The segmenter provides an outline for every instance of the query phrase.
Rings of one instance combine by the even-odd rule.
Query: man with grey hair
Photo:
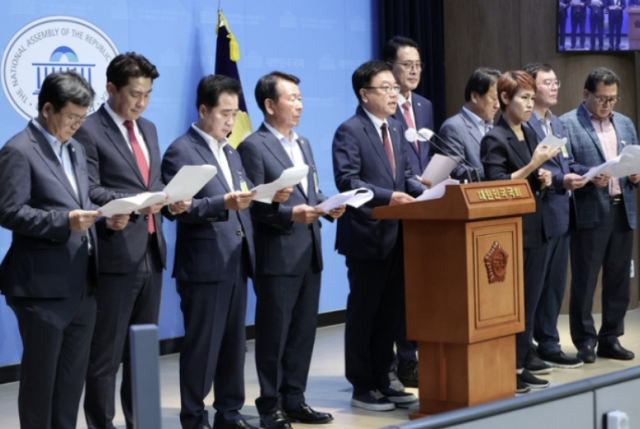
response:
[[[26,128],[8,141],[0,152],[0,225],[13,233],[11,246],[0,267],[0,290],[16,316],[24,349],[22,358],[18,403],[21,429],[75,428],[88,360],[90,343],[96,316],[96,306],[93,294],[97,278],[97,239],[95,222],[98,214],[88,196],[89,187],[84,149],[71,138],[83,121],[94,94],[88,83],[75,72],[51,73],[43,82],[38,100],[38,116],[29,122]],[[126,227],[128,216],[118,216],[100,222],[96,229],[106,234],[105,227],[116,230]]]
[[[576,230],[572,232],[570,245],[572,274],[570,308],[570,328],[572,340],[578,351],[577,357],[587,363],[594,363],[596,359],[594,348],[598,343],[597,356],[628,361],[634,358],[634,353],[621,347],[618,339],[624,332],[624,319],[630,299],[630,270],[633,241],[633,230],[636,224],[635,191],[640,180],[640,173],[618,178],[605,173],[591,183],[575,191],[574,198],[576,217]],[[584,102],[576,109],[567,113],[560,118],[567,133],[568,141],[576,162],[587,167],[597,166],[618,156],[625,146],[639,144],[635,128],[630,118],[612,110],[617,102],[620,80],[614,72],[605,68],[597,68],[590,73],[585,83],[583,93]],[[591,311],[594,292],[601,266],[603,270],[602,283],[602,326],[597,333]]]

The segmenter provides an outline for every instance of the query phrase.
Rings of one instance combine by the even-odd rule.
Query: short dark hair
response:
[[[397,52],[400,48],[405,47],[413,47],[419,51],[419,47],[417,43],[412,39],[407,37],[401,36],[394,36],[386,42],[382,49],[381,55],[381,59],[384,61],[391,62],[395,61],[397,57]]]
[[[496,84],[501,74],[500,70],[483,67],[477,69],[473,72],[466,85],[464,95],[466,103],[471,101],[471,94],[474,92],[481,96],[485,95],[492,85]]]
[[[364,63],[357,68],[352,75],[352,87],[359,102],[362,102],[360,91],[363,87],[369,86],[374,77],[381,72],[386,71],[391,71],[392,69],[391,65],[384,61],[380,60],[373,60]]]
[[[526,65],[523,69],[523,70],[529,74],[535,79],[537,78],[537,73],[539,72],[543,72],[547,73],[552,71],[552,68],[550,64],[537,62],[535,63],[530,63]]]
[[[506,108],[506,104],[502,99],[500,95],[504,92],[506,93],[509,100],[513,99],[519,89],[529,90],[535,93],[537,90],[535,81],[531,75],[521,70],[504,72],[500,77],[497,84],[497,88],[500,106],[500,107],[504,112]]]
[[[300,79],[293,75],[278,71],[272,71],[272,72],[260,78],[256,85],[255,92],[255,96],[258,106],[263,113],[266,114],[265,101],[269,99],[273,100],[277,103],[281,94],[278,92],[277,85],[278,79],[283,79],[292,82],[296,85],[300,83]]]
[[[218,104],[219,95],[222,93],[229,93],[239,96],[241,93],[241,86],[239,81],[231,77],[220,75],[209,75],[202,78],[199,83],[197,89],[196,110],[202,105],[204,105],[209,109],[216,107]]]
[[[585,82],[584,87],[587,91],[594,93],[597,89],[598,83],[602,82],[604,85],[609,86],[615,84],[620,86],[620,80],[616,73],[609,69],[601,67],[595,69],[590,72]]]
[[[38,111],[42,112],[44,106],[48,101],[53,107],[55,112],[59,112],[63,108],[70,102],[83,107],[89,107],[93,100],[95,93],[87,81],[80,75],[73,71],[57,72],[49,74],[43,82],[38,97]]]
[[[130,78],[140,78],[138,77],[150,78],[152,81],[160,76],[155,66],[143,56],[134,52],[128,52],[126,53],[117,55],[109,64],[106,71],[107,81],[112,83],[119,90],[128,84]]]

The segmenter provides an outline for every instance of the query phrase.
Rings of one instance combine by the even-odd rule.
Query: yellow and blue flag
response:
[[[226,19],[221,10],[218,13],[218,24],[216,28],[217,37],[216,54],[215,74],[220,75],[224,75],[240,81],[237,64],[240,58],[239,46],[235,38],[230,30]],[[239,111],[228,143],[235,148],[252,132],[252,129],[245,102],[244,93],[239,96]]]

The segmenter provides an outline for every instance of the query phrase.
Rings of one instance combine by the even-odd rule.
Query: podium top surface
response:
[[[506,181],[495,181],[446,186],[445,194],[442,198],[425,201],[393,206],[383,206],[373,209],[373,219],[442,220],[473,220],[518,215],[535,212],[536,208],[536,203],[530,187],[526,180],[508,180]]]

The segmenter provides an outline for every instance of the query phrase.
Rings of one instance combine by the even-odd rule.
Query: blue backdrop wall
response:
[[[43,68],[74,60],[68,56],[51,55],[58,46],[69,46],[77,55],[77,61],[84,64],[99,98],[104,94],[104,68],[113,50],[120,52],[135,51],[144,55],[157,66],[161,76],[155,81],[149,106],[143,115],[157,124],[162,152],[176,138],[185,132],[195,117],[195,88],[201,76],[214,72],[216,42],[217,2],[213,0],[123,0],[107,2],[100,0],[61,0],[57,1],[7,0],[0,3],[0,48],[4,52],[2,68],[3,91],[0,95],[0,146],[25,126],[27,113],[35,112],[32,102],[36,98],[38,72],[44,73]],[[351,87],[351,74],[359,64],[377,55],[377,47],[373,47],[371,0],[325,0],[321,1],[271,0],[224,0],[223,10],[240,47],[239,71],[254,131],[260,124],[262,117],[253,97],[253,90],[259,77],[275,68],[300,76],[304,107],[301,123],[296,131],[310,139],[319,169],[320,187],[327,196],[336,192],[331,163],[331,143],[336,127],[355,112],[356,100]],[[322,232],[325,264],[320,305],[321,312],[345,308],[348,290],[344,258],[334,252],[335,226],[325,222]],[[183,335],[182,320],[170,265],[165,273],[159,329],[161,339]],[[0,297],[0,366],[19,363],[22,347],[14,314]],[[165,221],[164,229],[169,245],[169,261],[173,261],[175,226]],[[0,258],[4,257],[11,241],[11,233],[0,228]],[[247,325],[254,321],[255,298],[251,291],[247,314]]]

